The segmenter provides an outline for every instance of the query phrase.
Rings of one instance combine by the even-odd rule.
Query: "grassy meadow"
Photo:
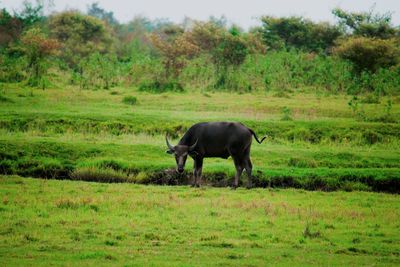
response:
[[[225,188],[204,187],[197,189],[186,186],[148,186],[123,183],[115,184],[23,178],[15,176],[1,176],[0,181],[0,266],[92,265],[143,266],[285,266],[289,265],[370,266],[398,266],[400,262],[400,247],[399,228],[400,206],[397,195],[381,193],[361,192],[328,192],[285,189],[258,189],[248,190],[241,188],[235,191]]]
[[[386,115],[386,98],[381,98],[380,103],[362,104],[363,116],[368,119],[360,120],[348,105],[351,95],[324,95],[300,93],[289,94],[284,97],[271,93],[246,94],[223,92],[194,92],[153,94],[128,88],[117,88],[113,90],[82,90],[75,88],[41,90],[8,85],[3,90],[0,119],[0,173],[34,177],[83,180],[167,184],[190,184],[192,161],[188,160],[185,175],[179,176],[169,169],[174,168],[175,160],[165,153],[166,148],[164,136],[168,132],[175,144],[190,125],[200,121],[240,121],[257,132],[259,136],[268,135],[267,140],[261,145],[254,142],[252,148],[252,157],[257,185],[264,187],[290,187],[331,191],[336,189],[399,192],[400,159],[399,144],[400,127],[398,123],[382,122],[378,120]],[[223,186],[229,185],[234,173],[232,159],[206,159],[204,167],[205,183]],[[397,119],[400,114],[400,105],[395,98],[389,115]]]

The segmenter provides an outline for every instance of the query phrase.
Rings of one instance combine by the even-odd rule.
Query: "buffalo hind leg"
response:
[[[252,164],[249,156],[245,161],[245,167],[244,165],[247,174],[248,180],[247,188],[251,188],[253,187],[252,174]]]
[[[203,159],[195,159],[194,162],[194,184],[191,186],[196,187],[200,187],[202,175],[202,171]]]

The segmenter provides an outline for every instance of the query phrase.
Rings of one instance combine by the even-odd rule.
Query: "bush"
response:
[[[122,101],[125,104],[131,105],[135,105],[137,102],[137,98],[133,96],[125,96]]]
[[[366,94],[360,101],[361,103],[372,104],[379,104],[380,102],[379,96],[377,94],[373,94],[369,93],[370,94]]]
[[[7,97],[0,94],[0,102],[6,103],[5,102],[13,103],[14,101],[11,99]]]
[[[96,52],[83,59],[79,63],[80,71],[74,73],[75,77],[78,81],[81,88],[94,88],[109,89],[114,86],[118,84],[121,75],[120,64],[117,60],[116,56],[111,54],[107,55],[102,55]]]
[[[7,54],[0,55],[0,82],[19,82],[23,81],[26,77],[26,66],[28,65],[26,57],[21,56],[19,51],[15,53],[12,49],[8,49]]]
[[[370,144],[370,145],[374,144],[383,140],[383,136],[382,135],[371,130],[366,130],[362,135],[363,139],[364,139],[366,144]]]
[[[400,50],[395,39],[389,39],[385,40],[363,37],[349,37],[351,38],[341,40],[337,43],[337,47],[333,48],[333,53],[343,59],[349,60],[353,65],[353,71],[356,75],[360,75],[363,71],[367,71],[371,73],[375,73],[381,68],[386,68],[397,64],[400,60]]]
[[[293,120],[292,115],[292,111],[290,110],[291,109],[285,106],[284,108],[283,106],[282,112],[283,114],[281,120],[285,121],[289,121]]]
[[[167,82],[153,81],[155,82],[144,82],[139,85],[139,91],[144,91],[149,92],[160,93],[170,91],[181,92],[185,91],[180,83],[175,81]]]

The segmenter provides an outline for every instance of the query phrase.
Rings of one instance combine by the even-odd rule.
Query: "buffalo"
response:
[[[166,142],[168,149],[166,152],[175,156],[178,173],[183,173],[187,156],[190,156],[194,161],[194,182],[192,186],[199,187],[201,182],[202,173],[203,159],[209,157],[217,157],[226,159],[230,156],[233,158],[236,170],[236,173],[232,188],[236,189],[238,185],[239,179],[245,169],[248,177],[248,188],[252,188],[252,164],[250,158],[250,150],[253,136],[260,145],[266,137],[265,135],[260,141],[254,131],[240,123],[236,122],[205,122],[195,124],[189,128],[180,140],[178,144],[173,147],[168,140],[168,136],[166,136]]]

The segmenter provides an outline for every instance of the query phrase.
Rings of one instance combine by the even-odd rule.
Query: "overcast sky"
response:
[[[258,18],[262,15],[287,16],[292,15],[298,15],[310,18],[316,21],[329,21],[334,22],[334,18],[331,13],[331,10],[336,7],[340,7],[346,10],[355,11],[368,11],[375,3],[377,12],[393,12],[393,22],[396,26],[400,24],[400,0],[280,0],[276,1],[270,0],[247,0],[243,1],[235,0],[100,0],[96,1],[90,0],[54,0],[54,6],[52,10],[60,11],[66,9],[78,9],[85,11],[88,4],[95,2],[108,11],[114,12],[114,16],[121,22],[127,22],[132,19],[135,15],[142,15],[152,19],[157,18],[167,18],[174,22],[181,22],[185,16],[195,19],[205,20],[211,16],[219,17],[225,15],[229,22],[233,22],[246,29],[252,26],[259,24]],[[21,6],[22,0],[0,0],[0,7],[5,7],[9,10],[18,10]]]

